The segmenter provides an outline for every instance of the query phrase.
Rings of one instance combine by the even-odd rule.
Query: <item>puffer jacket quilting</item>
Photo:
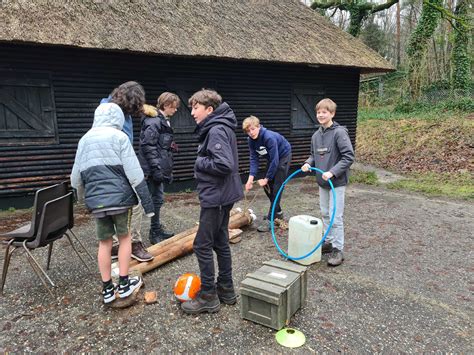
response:
[[[99,105],[95,112],[93,127],[83,136],[79,142],[74,164],[70,177],[72,187],[77,189],[80,195],[84,195],[86,207],[91,211],[104,210],[120,207],[130,207],[138,203],[137,194],[147,214],[153,212],[153,206],[140,165],[127,135],[121,131],[124,120],[123,112],[117,104],[109,103]]]
[[[172,183],[173,157],[173,131],[172,127],[168,125],[168,121],[161,112],[155,117],[144,117],[142,120],[142,126],[140,135],[139,160],[144,173],[158,183],[163,182]]]

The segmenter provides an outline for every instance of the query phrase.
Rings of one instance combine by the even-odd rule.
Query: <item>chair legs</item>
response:
[[[53,243],[50,243],[48,249],[47,263],[46,270],[50,270],[49,269],[51,258],[52,251],[53,245]]]
[[[66,236],[68,240],[71,245],[71,246],[79,258],[85,266],[89,272],[91,271],[88,265],[77,250],[74,245],[71,238],[68,233],[65,233],[65,237]]]
[[[72,230],[72,229],[67,230],[70,232],[75,239],[80,245],[84,250],[92,261],[95,261],[95,258],[91,255],[87,249],[81,241]]]
[[[27,253],[27,259],[29,262],[31,267],[43,284],[44,286],[52,297],[54,297],[54,295],[51,290],[48,286],[45,280],[41,274],[45,275],[48,280],[52,285],[54,288],[55,286],[53,282],[52,282],[48,276],[42,269],[30,253]]]
[[[4,262],[2,272],[2,276],[0,288],[0,294],[3,294],[4,287],[6,279],[6,277],[10,261],[12,253],[16,250],[17,247],[13,247],[13,248],[10,252],[10,248],[14,240],[13,239],[8,242],[5,253]]]
[[[43,284],[51,295],[54,296],[41,274],[42,273],[51,284],[54,288],[55,285],[34,258],[26,246],[26,239],[23,244],[23,248],[27,253],[27,258],[33,270],[37,275],[40,279]],[[9,266],[12,254],[18,247],[14,246],[10,251],[10,248],[15,240],[10,240],[6,248],[4,263],[2,273],[2,278],[0,288],[0,294],[3,294],[4,287]]]
[[[25,240],[23,243],[23,248],[27,254],[28,260],[29,258],[30,263],[37,274],[39,276],[41,275],[37,272],[41,272],[44,276],[54,288],[56,286],[47,274],[33,256],[32,254],[26,245],[27,241]],[[34,266],[34,264],[36,266],[36,270]]]
[[[26,245],[27,241],[26,239],[22,244],[23,248],[26,253],[27,258],[33,270],[37,275],[50,294],[54,296],[46,281],[50,283],[53,288],[55,285],[44,269],[40,265],[36,260]],[[2,295],[11,258],[14,251],[20,247],[12,246],[12,245],[15,240],[13,239],[7,243],[2,272],[2,277],[0,283],[0,295]],[[85,266],[90,273],[92,271],[76,248],[71,238],[68,233],[64,233],[74,251]],[[46,270],[49,270],[53,245],[51,242],[48,247],[48,252]],[[74,237],[92,260],[95,260],[79,239],[70,229],[69,231]]]

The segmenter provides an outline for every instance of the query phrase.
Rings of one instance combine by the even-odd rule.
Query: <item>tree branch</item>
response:
[[[459,17],[454,15],[454,14],[442,7],[432,3],[431,2],[427,0],[423,0],[423,4],[424,3],[429,6],[438,11],[441,13],[442,17],[447,17],[447,20],[456,31],[459,31],[459,29],[451,20],[455,20],[458,24],[462,26],[467,30],[471,30],[470,26],[465,22],[465,20]]]
[[[343,0],[332,0],[334,1],[324,2],[320,2],[314,1],[310,6],[313,10],[320,9],[328,9],[332,7],[334,7],[338,8],[342,10],[346,10],[346,6],[347,5],[343,4]]]

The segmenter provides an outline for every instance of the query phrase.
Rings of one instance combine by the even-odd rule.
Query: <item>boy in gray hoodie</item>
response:
[[[323,174],[317,173],[317,181],[319,186],[320,206],[325,231],[329,224],[334,202],[330,187],[328,180],[331,179],[336,192],[336,213],[332,227],[322,248],[323,253],[331,253],[328,259],[328,266],[337,266],[343,263],[344,233],[343,220],[345,187],[348,183],[349,169],[354,161],[354,151],[346,128],[333,121],[336,111],[336,104],[330,99],[326,98],[317,103],[316,108],[316,114],[320,127],[313,135],[311,141],[311,155],[300,169],[304,172],[310,171],[310,167],[315,167],[323,171]]]

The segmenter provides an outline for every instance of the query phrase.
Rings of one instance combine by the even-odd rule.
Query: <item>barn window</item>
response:
[[[325,97],[325,92],[323,88],[319,87],[300,85],[293,86],[291,108],[291,125],[293,133],[302,133],[313,132],[319,125],[316,118],[315,111],[315,107],[316,103]]]
[[[0,71],[0,145],[9,145],[50,144],[57,143],[57,128],[53,92],[49,73],[9,71]]]
[[[172,120],[170,121],[175,133],[193,133],[196,127],[195,121],[191,115],[191,109],[188,104],[189,98],[197,91],[203,88],[209,88],[217,90],[215,82],[207,82],[198,80],[180,79],[168,79],[167,84],[169,90],[175,93],[179,96],[181,102],[177,111],[173,116]]]

